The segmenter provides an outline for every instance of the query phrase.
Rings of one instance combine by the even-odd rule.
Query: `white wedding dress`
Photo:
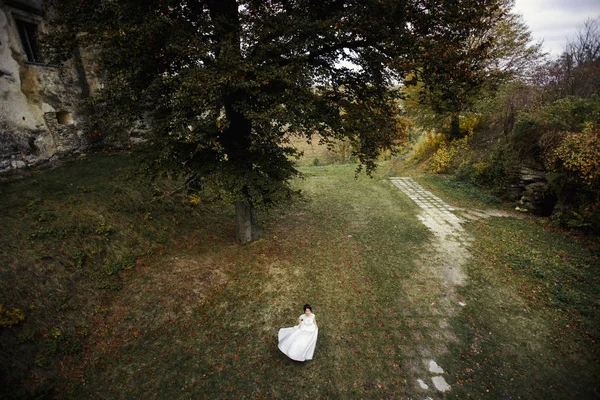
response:
[[[300,326],[296,326],[289,328],[282,328],[279,330],[278,337],[279,342],[278,347],[281,351],[293,360],[299,361],[312,360],[316,345],[318,333],[318,328],[315,324],[315,315],[313,314],[307,317],[304,313],[299,318],[301,321]]]

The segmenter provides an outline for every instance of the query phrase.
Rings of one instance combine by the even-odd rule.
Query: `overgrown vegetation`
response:
[[[488,188],[495,194],[504,194],[505,199],[514,201],[523,194],[522,169],[541,171],[542,178],[549,186],[537,196],[547,198],[539,201],[548,207],[558,225],[599,233],[600,226],[600,151],[600,66],[600,19],[588,20],[580,29],[578,36],[569,42],[563,55],[557,60],[533,63],[534,59],[528,58],[529,73],[509,76],[497,87],[483,85],[479,93],[472,93],[467,102],[472,106],[459,112],[460,122],[454,134],[450,135],[452,120],[457,114],[435,114],[433,109],[417,100],[418,88],[407,86],[405,107],[410,118],[433,132],[423,136],[417,144],[412,159],[417,162],[427,161],[430,172],[451,174],[460,180]],[[525,51],[529,39],[525,35],[520,43],[513,43]],[[540,213],[545,213],[545,207],[540,207]],[[516,30],[526,29],[520,26]]]

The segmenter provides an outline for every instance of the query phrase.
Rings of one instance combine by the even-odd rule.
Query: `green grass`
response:
[[[468,267],[468,284],[458,293],[469,304],[457,314],[436,316],[429,311],[444,289],[420,267],[428,260],[430,234],[417,218],[419,209],[387,181],[385,167],[372,178],[354,177],[354,165],[302,166],[305,179],[294,182],[304,195],[291,204],[259,214],[263,238],[245,246],[235,243],[232,207],[192,207],[183,193],[150,203],[152,196],[168,190],[149,187],[130,178],[131,162],[127,157],[98,155],[1,183],[0,205],[3,225],[15,234],[0,238],[0,304],[25,310],[25,322],[0,330],[3,374],[13,397],[30,397],[32,393],[59,398],[367,398],[402,398],[425,397],[415,384],[415,372],[423,359],[435,354],[453,388],[444,398],[571,398],[594,398],[598,377],[598,253],[580,240],[550,230],[536,219],[494,219],[470,223],[467,228],[475,240],[471,246],[473,261]],[[293,325],[305,302],[312,303],[320,329],[314,360],[302,364],[290,360],[277,349],[277,329]],[[483,208],[479,193],[421,175],[415,178],[455,205]],[[457,340],[439,341],[447,332]],[[448,326],[437,324],[447,318]]]
[[[7,177],[0,183],[0,216],[4,234],[0,238],[0,303],[9,308],[19,308],[25,315],[25,321],[21,324],[0,330],[2,382],[0,394],[20,397],[52,391],[60,377],[59,365],[78,358],[94,329],[93,321],[102,311],[105,299],[123,286],[122,271],[133,269],[158,255],[197,227],[196,215],[200,210],[189,205],[184,196],[167,198],[160,202],[150,202],[159,189],[141,183],[133,178],[131,161],[125,156],[94,155],[67,162],[64,166],[31,171],[23,176],[15,175]],[[212,215],[212,224],[219,225],[223,219]]]
[[[460,342],[446,358],[446,362],[454,366],[456,383],[451,398],[488,398],[590,399],[599,397],[598,379],[600,375],[598,344],[600,337],[600,274],[599,249],[596,244],[552,230],[547,221],[540,219],[504,219],[477,222],[470,225],[469,230],[477,239],[472,246],[473,259],[469,266],[469,283],[460,294],[471,301],[468,308],[452,322],[454,330],[459,333]]]
[[[381,396],[386,393],[406,391],[408,386],[399,347],[410,339],[404,337],[405,319],[401,317],[398,304],[404,302],[400,278],[413,268],[411,255],[428,236],[414,216],[414,206],[405,199],[386,181],[354,180],[353,167],[331,166],[305,170],[308,179],[298,183],[306,195],[291,211],[277,210],[264,217],[264,239],[247,246],[234,244],[229,234],[215,232],[208,241],[195,236],[209,235],[207,229],[199,229],[185,244],[150,267],[154,270],[139,273],[151,277],[145,282],[136,277],[128,285],[129,293],[120,293],[111,306],[121,313],[109,315],[101,331],[107,331],[102,341],[112,346],[92,349],[86,357],[91,366],[81,373],[87,383],[72,390],[86,396],[119,396],[136,398],[143,393],[168,398],[198,397],[283,398],[295,392],[302,398]],[[286,358],[276,347],[277,329],[293,324],[307,301],[312,304],[320,322],[320,336],[315,361],[300,365]],[[201,297],[181,281],[193,280],[198,267],[211,283],[200,289],[208,293]],[[183,275],[173,280],[173,263],[181,265]],[[112,333],[117,320],[123,333]],[[390,232],[382,241],[381,231]]]

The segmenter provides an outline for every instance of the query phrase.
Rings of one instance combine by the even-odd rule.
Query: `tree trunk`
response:
[[[248,99],[244,88],[240,83],[236,82],[227,86],[223,93],[223,104],[229,125],[219,136],[219,140],[228,159],[228,163],[239,173],[253,169],[250,154],[252,127],[251,121],[246,114],[239,110],[247,108],[246,103]],[[216,60],[221,63],[223,68],[227,68],[231,65],[237,65],[242,61],[241,42],[241,36],[242,32],[239,15],[239,5],[237,0],[207,0],[207,4],[211,18],[215,23],[213,37],[215,42],[214,51]],[[248,243],[259,238],[255,209],[249,201],[235,201],[236,215],[236,238],[241,243]]]
[[[457,114],[453,114],[451,117],[450,134],[450,138],[453,139],[460,139],[461,134],[460,131],[460,124],[459,117]]]
[[[259,233],[256,218],[256,213],[254,207],[243,201],[235,201],[236,217],[236,237],[239,242],[243,244],[259,239]]]

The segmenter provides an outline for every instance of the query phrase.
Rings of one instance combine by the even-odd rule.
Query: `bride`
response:
[[[281,351],[293,360],[300,361],[311,360],[313,356],[316,345],[318,331],[318,327],[315,320],[315,314],[312,313],[312,309],[309,304],[305,304],[304,309],[305,313],[300,316],[298,321],[298,325],[288,328],[282,328],[279,330],[278,337],[279,342],[278,347]]]

